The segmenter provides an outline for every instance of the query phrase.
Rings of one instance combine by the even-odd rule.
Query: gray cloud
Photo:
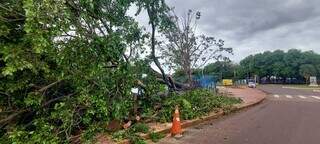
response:
[[[203,33],[220,38],[224,39],[228,46],[234,47],[235,51],[235,55],[231,57],[233,60],[238,61],[248,55],[269,50],[274,50],[279,49],[286,50],[292,48],[297,48],[303,50],[313,50],[320,53],[320,42],[318,39],[320,36],[320,10],[317,8],[320,4],[320,0],[167,0],[168,4],[175,7],[175,10],[178,15],[182,15],[189,9],[198,10],[202,12],[202,17],[199,24],[199,30]]]

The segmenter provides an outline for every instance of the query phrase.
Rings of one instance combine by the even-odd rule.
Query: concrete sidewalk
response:
[[[243,101],[244,102],[238,105],[242,107],[245,106],[249,106],[253,104],[255,104],[263,100],[268,95],[259,89],[243,87],[241,88],[222,87],[218,87],[219,91],[230,94],[233,97],[237,97],[242,99]]]

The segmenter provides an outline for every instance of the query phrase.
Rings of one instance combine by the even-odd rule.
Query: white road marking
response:
[[[279,95],[274,95],[275,98],[279,98]]]
[[[300,98],[305,99],[306,99],[306,97],[301,95],[299,95]]]
[[[317,99],[320,99],[320,97],[316,96],[310,96]]]
[[[287,98],[294,98],[290,95],[286,95]]]

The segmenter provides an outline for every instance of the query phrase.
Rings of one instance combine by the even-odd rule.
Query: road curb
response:
[[[260,99],[255,102],[241,105],[238,107],[237,108],[235,111],[237,111],[251,107],[252,107],[261,103],[266,99],[266,96]]]

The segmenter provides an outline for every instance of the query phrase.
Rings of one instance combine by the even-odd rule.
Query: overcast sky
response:
[[[233,47],[235,54],[230,58],[236,62],[237,62],[249,55],[269,50],[271,51],[276,49],[287,50],[291,48],[295,48],[303,50],[311,50],[320,53],[320,0],[166,0],[169,6],[175,7],[175,11],[178,15],[183,15],[189,9],[197,11],[201,11],[202,15],[198,28],[202,33],[219,38],[224,39],[227,47]]]

